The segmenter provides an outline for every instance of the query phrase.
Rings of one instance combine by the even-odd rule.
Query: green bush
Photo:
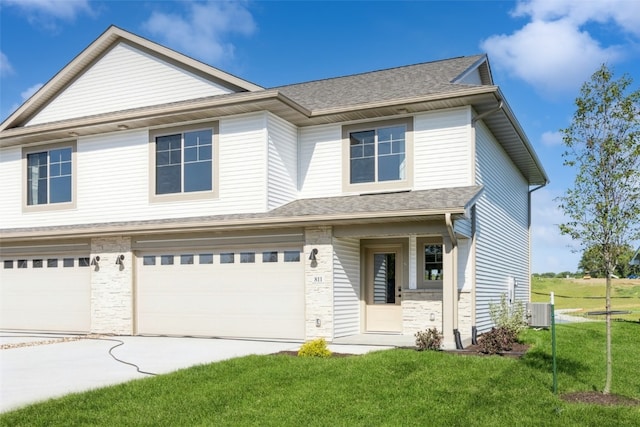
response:
[[[478,344],[480,348],[480,352],[487,354],[496,354],[512,350],[513,345],[516,341],[517,337],[513,330],[505,327],[499,327],[497,328],[492,328],[492,330],[482,335],[478,340]]]
[[[416,346],[418,351],[429,350],[439,350],[442,344],[443,335],[435,328],[431,328],[425,331],[419,331],[415,333],[416,341]]]
[[[506,294],[503,293],[499,304],[489,303],[489,312],[491,319],[497,328],[505,328],[511,330],[516,337],[520,332],[526,328],[527,324],[525,320],[525,307],[522,301],[516,300],[511,307],[508,305]]]
[[[330,357],[333,353],[327,348],[327,344],[324,338],[319,338],[314,340],[304,343],[301,347],[298,352],[298,356],[305,357]]]

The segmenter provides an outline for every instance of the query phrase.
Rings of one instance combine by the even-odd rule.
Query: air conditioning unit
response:
[[[527,317],[529,326],[534,327],[540,327],[547,328],[551,326],[551,303],[527,303]]]

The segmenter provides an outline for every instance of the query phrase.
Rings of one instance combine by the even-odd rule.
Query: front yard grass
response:
[[[550,332],[529,330],[521,337],[533,346],[522,359],[464,356],[442,352],[419,352],[409,349],[386,350],[362,356],[326,359],[293,357],[284,355],[250,356],[192,368],[168,374],[53,400],[0,415],[0,425],[19,426],[125,425],[172,426],[214,425],[218,426],[357,425],[378,426],[421,425],[481,426],[536,425],[576,425],[585,426],[640,425],[640,407],[620,406],[603,407],[594,405],[566,403],[552,393]],[[594,323],[557,326],[559,392],[600,390],[604,382],[604,323]],[[640,400],[640,377],[638,373],[638,354],[639,324],[618,322],[613,325],[614,376],[612,392]]]

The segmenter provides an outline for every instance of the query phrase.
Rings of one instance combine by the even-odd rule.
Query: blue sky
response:
[[[532,259],[534,272],[575,271],[581,254],[571,251],[580,247],[560,234],[556,225],[564,220],[555,200],[573,183],[574,172],[562,165],[562,143],[558,130],[569,125],[580,86],[603,62],[613,68],[617,77],[627,72],[634,80],[634,88],[640,86],[640,0],[423,1],[419,2],[360,1],[356,2],[242,1],[229,2],[179,1],[4,0],[0,0],[0,121],[4,119],[112,24],[162,44],[264,87],[269,87],[478,53],[488,53],[495,81],[501,88],[542,161],[551,181],[549,185],[533,193]]]

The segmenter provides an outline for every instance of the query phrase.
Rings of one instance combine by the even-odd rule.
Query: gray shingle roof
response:
[[[457,84],[452,82],[472,66],[485,57],[485,55],[475,55],[412,65],[334,78],[289,85],[273,88],[306,108],[313,111],[372,103],[413,98],[433,94],[442,94],[459,92],[469,88],[469,84]]]
[[[165,219],[41,227],[6,229],[0,229],[0,237],[4,239],[31,236],[64,235],[70,237],[77,235],[89,235],[118,232],[127,233],[136,232],[141,233],[147,230],[170,229],[211,228],[222,229],[226,226],[260,226],[269,225],[278,226],[299,224],[309,221],[317,223],[354,219],[390,218],[406,216],[425,216],[441,214],[452,211],[460,213],[473,204],[482,191],[482,186],[463,187],[390,193],[333,197],[296,200],[268,212],[256,213],[203,216],[187,218],[169,218]]]

